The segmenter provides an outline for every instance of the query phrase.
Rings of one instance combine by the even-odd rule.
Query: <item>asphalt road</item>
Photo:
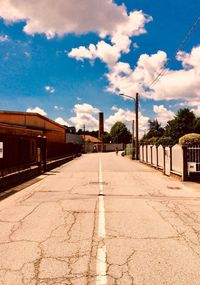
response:
[[[200,186],[191,187],[191,183],[182,183],[140,163],[118,156],[112,153],[85,155],[38,178],[37,182],[0,202],[0,285],[39,285],[94,284],[101,285],[105,284],[140,285],[195,285],[200,284]]]

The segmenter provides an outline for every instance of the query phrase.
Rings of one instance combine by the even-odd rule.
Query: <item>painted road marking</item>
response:
[[[105,213],[104,198],[103,193],[102,166],[101,159],[99,162],[99,208],[98,231],[98,238],[100,239],[104,239],[106,235],[105,226]],[[106,245],[105,245],[102,240],[102,243],[99,243],[97,253],[97,267],[96,269],[97,273],[96,284],[99,285],[105,285],[107,284],[106,267]]]

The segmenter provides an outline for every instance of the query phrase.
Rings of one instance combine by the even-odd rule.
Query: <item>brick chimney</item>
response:
[[[101,139],[101,138],[104,133],[104,116],[103,112],[99,112],[99,127],[98,138]]]

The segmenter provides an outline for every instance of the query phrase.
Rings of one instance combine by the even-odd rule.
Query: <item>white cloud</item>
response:
[[[36,108],[28,108],[26,111],[26,112],[37,113],[43,116],[46,116],[47,114],[43,109],[39,107],[34,107]]]
[[[76,114],[65,121],[62,117],[58,117],[55,121],[60,124],[63,125],[71,126],[75,126],[77,130],[79,129],[83,129],[83,125],[85,125],[86,129],[91,131],[94,130],[98,130],[99,127],[98,114],[100,110],[87,103],[82,103],[84,104],[78,104],[74,105],[73,112]],[[105,118],[105,123],[104,123],[106,131],[110,131],[110,129],[114,124],[115,122],[120,121],[124,122],[131,131],[132,129],[132,122],[134,118],[135,120],[135,113],[129,109],[125,109],[119,108],[116,106],[112,106],[111,110],[113,111],[113,114]],[[140,111],[139,114],[139,134],[141,138],[146,130],[147,130],[148,126],[148,122],[149,118],[145,116],[143,116]]]
[[[140,48],[139,47],[139,46],[135,41],[133,44],[133,48],[136,49]]]
[[[9,41],[9,39],[8,35],[0,35],[0,43]]]
[[[55,92],[55,88],[52,86],[45,86],[45,90],[50,93],[54,93]]]
[[[165,52],[159,50],[156,54],[150,55],[144,54],[140,56],[135,69],[131,70],[129,66],[127,74],[123,73],[118,68],[119,62],[111,68],[107,76],[109,83],[107,90],[111,92],[123,93],[132,96],[138,91],[142,96],[156,100],[171,100],[200,101],[200,45],[192,49],[191,53],[178,52],[177,59],[182,62],[183,68],[179,70],[172,70],[165,68],[167,60],[167,56]],[[163,71],[163,75],[156,84],[151,86],[151,84],[156,77]]]
[[[169,110],[165,107],[163,106],[165,105],[154,105],[153,108],[154,113],[156,114],[156,118],[161,125],[164,126],[166,125],[168,121],[173,119],[175,115],[175,113],[173,111]]]
[[[191,111],[193,111],[196,116],[199,117],[200,117],[200,108],[199,103],[200,103],[199,101],[197,106],[194,107],[196,108],[192,108]]]
[[[136,92],[140,93],[144,92],[144,87],[148,86],[148,83],[155,79],[157,75],[162,69],[167,59],[166,53],[159,51],[155,54],[150,56],[146,54],[141,55],[138,60],[137,65],[134,70],[131,70],[131,67],[126,63],[119,62],[114,65],[110,70],[108,74],[106,75],[109,82],[108,91],[116,93],[122,93],[126,94],[130,96],[134,96]]]
[[[126,20],[116,25],[115,29],[108,31],[104,31],[99,35],[103,38],[109,36],[111,44],[108,43],[102,40],[95,45],[91,43],[88,48],[81,46],[77,48],[73,48],[68,54],[69,57],[73,57],[77,59],[77,60],[81,60],[85,59],[94,60],[98,58],[110,66],[117,62],[121,56],[121,53],[128,53],[130,50],[131,41],[131,37],[139,35],[146,32],[144,25],[152,20],[151,16],[146,15],[141,11],[136,11],[132,12],[128,15],[126,11],[124,11],[124,15]]]
[[[69,126],[69,123],[62,118],[63,117],[59,117],[55,119],[55,123],[56,122],[62,125]]]
[[[180,51],[177,54],[177,60],[181,61],[183,66],[184,67],[191,69],[189,68],[196,67],[200,72],[200,46],[197,47],[192,49],[191,53],[188,53]]]
[[[106,64],[110,65],[114,64],[120,57],[120,53],[117,48],[116,48],[109,44],[104,41],[100,41],[96,46],[92,44],[89,45],[88,49],[82,46],[78,48],[73,48],[68,54],[69,57],[73,57],[77,59],[75,60],[79,60],[83,61],[83,59],[95,60],[97,58],[101,59],[102,61],[108,63]]]
[[[4,20],[8,22],[25,21],[26,23],[24,29],[25,32],[32,35],[36,33],[45,33],[48,38],[52,38],[56,34],[60,36],[65,34],[72,33],[81,34],[91,32],[109,34],[119,26],[127,22],[127,16],[126,9],[124,5],[119,6],[111,0],[76,0],[72,1],[68,0],[57,0],[55,5],[55,0],[28,0],[30,1],[19,0],[15,1],[11,0],[0,0],[0,15]]]
[[[105,130],[110,131],[111,127],[118,121],[120,121],[127,125],[127,126],[132,132],[132,123],[134,119],[135,121],[135,112],[131,111],[132,110],[119,108],[116,106],[114,106],[110,109],[115,112],[114,113],[114,114],[105,119]],[[147,129],[148,127],[148,123],[149,117],[143,116],[141,112],[139,112],[139,136],[142,137]]]
[[[56,105],[54,107],[55,110],[64,110],[64,107],[60,107]]]
[[[75,114],[76,115],[70,118],[69,117],[69,122],[76,127],[77,130],[83,128],[83,125],[85,125],[87,130],[97,130],[98,128],[98,122],[97,115],[100,111],[96,108],[89,104],[84,103],[82,104],[77,104],[75,105],[73,110]]]

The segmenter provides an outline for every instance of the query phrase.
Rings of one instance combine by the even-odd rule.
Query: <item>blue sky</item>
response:
[[[105,112],[106,128],[109,129],[116,120],[123,120],[129,127],[133,116],[133,102],[117,96],[119,92],[134,96],[135,92],[140,92],[140,130],[142,134],[147,126],[148,119],[156,118],[164,125],[181,106],[188,106],[200,117],[200,111],[198,107],[200,92],[200,21],[189,38],[181,48],[176,58],[168,62],[193,24],[199,18],[200,4],[199,0],[169,0],[163,1],[151,0],[131,0],[121,1],[95,0],[57,1],[56,8],[53,0],[31,0],[24,4],[22,0],[17,2],[0,0],[1,7],[0,16],[0,110],[38,111],[59,122],[71,125],[81,128],[84,123],[88,129],[97,129],[98,110]],[[149,85],[163,69],[165,74],[151,90],[148,89]]]

